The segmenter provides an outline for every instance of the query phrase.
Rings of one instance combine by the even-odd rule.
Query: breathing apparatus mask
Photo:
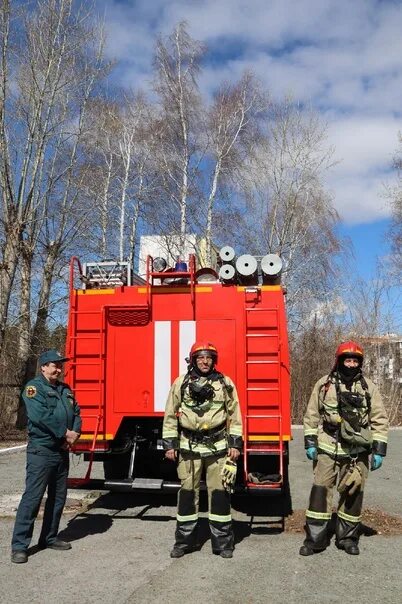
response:
[[[212,385],[208,382],[204,382],[204,383],[199,380],[191,380],[189,384],[189,392],[191,397],[195,403],[200,404],[213,399],[215,391]]]

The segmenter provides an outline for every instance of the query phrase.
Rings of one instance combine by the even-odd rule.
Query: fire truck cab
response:
[[[112,490],[158,489],[165,492],[179,488],[175,464],[165,459],[161,441],[164,410],[170,386],[177,376],[187,371],[187,357],[194,340],[212,341],[219,351],[218,370],[232,378],[238,390],[243,420],[244,449],[240,459],[236,490],[257,494],[282,493],[287,487],[288,442],[291,437],[289,359],[284,291],[278,280],[275,257],[272,262],[261,260],[257,267],[249,260],[236,268],[226,260],[222,251],[223,263],[218,274],[212,269],[197,269],[194,255],[171,270],[160,260],[147,256],[147,275],[143,280],[133,273],[129,264],[110,261],[81,264],[76,256],[70,262],[70,295],[66,351],[69,361],[66,366],[66,380],[74,391],[80,406],[83,423],[82,434],[74,449],[77,454],[84,453],[90,462],[85,480],[89,479],[93,460],[103,461],[105,470],[105,486]]]

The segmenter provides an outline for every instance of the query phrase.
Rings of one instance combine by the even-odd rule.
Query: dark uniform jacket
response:
[[[353,447],[342,441],[336,428],[342,422],[339,414],[337,393],[335,383],[335,377],[326,375],[316,382],[311,395],[304,418],[304,432],[306,448],[313,446],[318,447],[319,451],[326,453],[332,456],[348,456],[352,453],[364,452],[365,447]],[[384,456],[386,453],[389,422],[378,388],[370,379],[364,378],[367,385],[370,402],[370,409],[368,409],[367,399],[365,395],[366,391],[363,387],[360,380],[355,381],[351,387],[352,391],[361,394],[364,402],[360,411],[362,418],[362,423],[367,422],[372,434],[372,449],[374,453],[378,453]],[[341,392],[346,390],[345,385],[339,381],[339,387]]]
[[[62,382],[57,382],[54,386],[41,375],[27,382],[21,394],[26,407],[28,422],[28,434],[29,438],[28,449],[41,449],[55,452],[60,450],[65,442],[65,434],[68,429],[80,433],[81,427],[80,409],[69,386]]]

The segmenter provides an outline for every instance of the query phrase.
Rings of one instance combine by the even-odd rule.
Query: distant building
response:
[[[365,363],[368,371],[376,382],[380,384],[386,384],[390,382],[401,385],[402,383],[402,336],[392,334],[382,336],[372,337],[364,341],[364,345],[366,356]]]

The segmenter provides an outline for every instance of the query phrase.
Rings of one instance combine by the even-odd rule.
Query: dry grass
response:
[[[362,535],[382,535],[387,536],[402,535],[402,517],[392,515],[375,508],[368,508],[363,511],[362,518]],[[294,533],[304,533],[305,514],[305,510],[295,510],[292,515],[285,519],[285,532]]]

